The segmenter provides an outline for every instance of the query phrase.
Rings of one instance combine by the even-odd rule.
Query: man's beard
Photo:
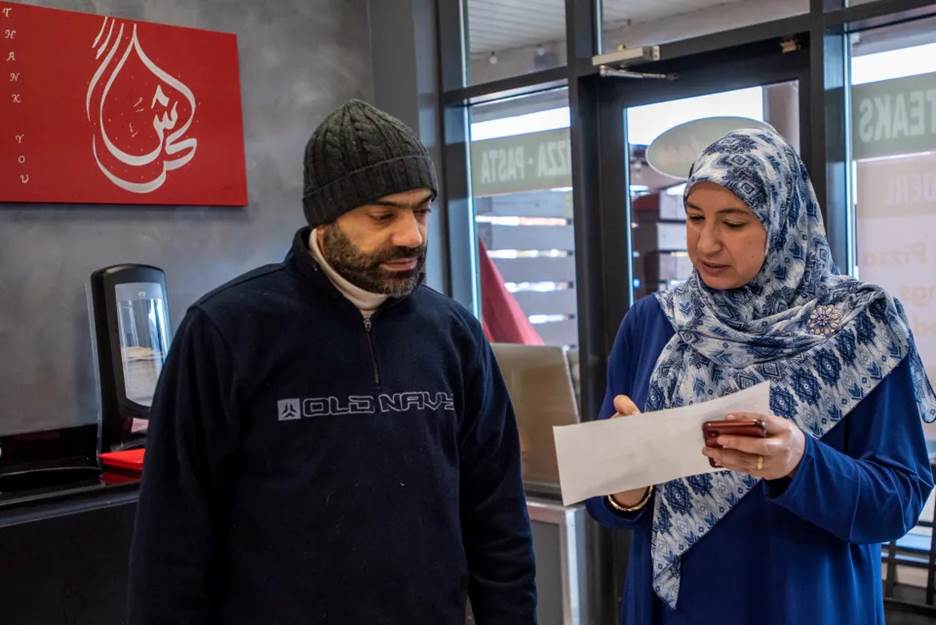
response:
[[[423,282],[425,275],[424,270],[426,250],[426,245],[418,247],[401,247],[395,246],[380,250],[373,254],[364,253],[349,240],[335,223],[323,228],[322,251],[327,261],[336,272],[355,285],[369,292],[384,294],[394,297],[401,297],[407,295]],[[417,258],[416,266],[410,271],[390,271],[381,267],[382,263],[405,258]]]

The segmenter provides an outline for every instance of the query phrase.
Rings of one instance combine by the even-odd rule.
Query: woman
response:
[[[881,289],[838,274],[832,261],[815,195],[801,159],[779,135],[763,130],[743,130],[730,133],[709,146],[693,165],[684,195],[687,218],[687,246],[695,271],[686,283],[635,303],[622,322],[609,361],[607,390],[602,417],[690,404],[721,396],[763,381],[771,382],[771,415],[737,414],[727,418],[764,417],[769,431],[766,439],[721,436],[722,449],[706,448],[700,451],[730,471],[701,475],[588,501],[589,512],[604,526],[634,529],[620,620],[626,625],[673,624],[837,624],[883,623],[880,543],[900,537],[914,526],[933,484],[920,420],[936,420],[936,400],[923,369],[900,304]]]

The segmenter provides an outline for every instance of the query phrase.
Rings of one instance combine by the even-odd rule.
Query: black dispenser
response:
[[[157,267],[135,264],[122,264],[99,269],[91,274],[89,293],[90,317],[101,399],[100,450],[106,452],[139,447],[144,443],[150,408],[158,377],[166,358],[171,342],[171,335],[165,274]]]

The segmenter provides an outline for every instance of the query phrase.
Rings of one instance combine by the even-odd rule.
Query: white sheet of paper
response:
[[[554,427],[563,505],[568,505],[593,497],[619,492],[689,476],[723,470],[710,467],[707,456],[701,453],[704,443],[701,426],[705,421],[720,419],[735,411],[749,411],[768,414],[770,385],[766,382],[718,399],[689,406],[625,417]]]

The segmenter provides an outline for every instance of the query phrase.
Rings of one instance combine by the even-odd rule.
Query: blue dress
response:
[[[793,479],[763,481],[682,557],[682,578],[676,610],[669,609],[652,590],[650,543],[653,501],[636,513],[613,512],[603,497],[587,501],[589,513],[603,526],[633,530],[633,539],[621,601],[621,625],[833,625],[884,624],[880,543],[902,536],[914,526],[933,485],[931,470],[907,361],[902,362],[834,428],[819,441],[807,435],[805,453]],[[675,332],[653,296],[637,301],[622,322],[609,359],[607,389],[600,415],[604,419],[613,413],[612,398],[627,393],[639,408],[644,409],[650,378],[659,354]]]

